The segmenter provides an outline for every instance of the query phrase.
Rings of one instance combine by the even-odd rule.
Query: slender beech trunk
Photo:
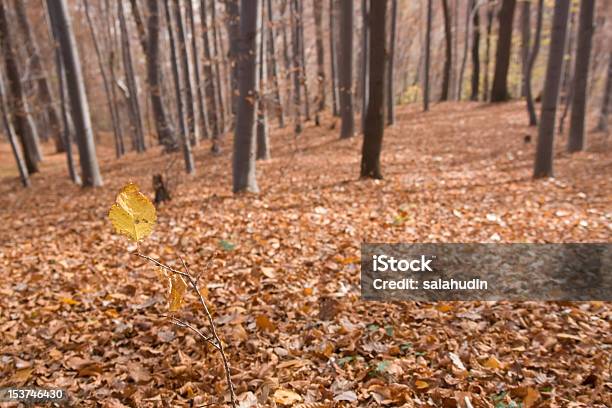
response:
[[[370,69],[369,84],[370,98],[367,109],[365,130],[363,139],[361,168],[360,177],[365,178],[382,179],[380,160],[384,129],[384,88],[387,58],[386,33],[386,21],[387,0],[370,0],[370,14],[368,23],[370,30],[369,44],[370,52]]]
[[[480,78],[480,14],[479,5],[474,2],[475,7],[472,12],[473,14],[473,33],[471,53],[472,61],[471,93],[470,100],[473,101],[478,101]]]
[[[91,17],[88,0],[83,0],[85,13],[96,55],[101,76],[102,76],[103,84],[108,107],[111,118],[111,122],[113,129],[116,157],[118,158],[122,156],[123,152],[120,143],[120,131],[118,127],[117,117],[117,113],[114,106],[110,89],[111,85],[108,80],[104,66],[102,57],[94,26]]]
[[[28,171],[22,154],[20,146],[11,124],[6,103],[4,83],[1,72],[0,73],[0,114],[1,112],[5,133],[9,141],[19,173],[21,182],[24,187],[29,187],[30,183]]]
[[[315,24],[316,47],[317,67],[317,83],[318,87],[317,98],[317,103],[315,117],[315,123],[318,127],[320,124],[320,113],[325,110],[326,100],[325,65],[324,56],[325,54],[323,36],[323,24],[322,20],[323,8],[323,0],[313,0],[313,9]]]
[[[536,30],[535,30],[533,47],[530,53],[529,58],[526,75],[526,93],[527,109],[529,117],[529,126],[537,126],[537,118],[532,90],[532,76],[533,68],[539,52],[541,40],[541,35],[543,20],[543,16],[544,0],[538,0],[538,5],[536,21]]]
[[[311,121],[310,108],[310,102],[308,86],[307,73],[307,63],[305,55],[304,23],[303,0],[294,0],[297,4],[298,10],[298,14],[299,40],[301,67],[300,73],[301,81],[303,87],[304,93],[304,105],[305,121]]]
[[[568,152],[574,152],[584,150],[584,142],[586,107],[588,99],[586,92],[589,70],[589,64],[591,56],[592,39],[594,27],[595,0],[581,0],[580,8],[579,27],[577,50],[575,61],[573,91],[571,118],[570,119],[570,130],[568,142]]]
[[[294,99],[293,103],[294,123],[294,130],[296,135],[299,135],[302,131],[302,122],[301,115],[302,111],[301,84],[301,73],[302,68],[300,63],[301,59],[300,46],[300,30],[299,26],[297,0],[290,0],[290,13],[292,24],[292,45],[293,77],[293,95]]]
[[[280,129],[285,127],[284,109],[281,98],[280,89],[279,73],[276,54],[276,46],[275,42],[276,38],[276,34],[274,16],[274,10],[272,6],[272,0],[266,0],[267,8],[267,13],[269,26],[268,33],[268,43],[270,59],[269,64],[270,75],[271,75],[274,82],[274,98],[275,110],[277,114],[278,122]]]
[[[528,66],[530,42],[531,30],[531,1],[523,1],[521,9],[521,54],[522,74],[521,93],[521,97],[525,97],[526,95],[527,70]]]
[[[269,132],[266,101],[267,101],[267,86],[266,73],[267,69],[266,48],[266,34],[270,34],[265,28],[265,13],[264,11],[265,5],[262,0],[259,13],[258,34],[257,42],[259,52],[258,59],[259,63],[258,68],[258,74],[259,90],[257,98],[257,113],[256,142],[256,160],[266,160],[270,158],[269,139]]]
[[[484,70],[483,89],[483,101],[490,101],[490,71],[491,49],[491,42],[493,22],[495,3],[489,1],[487,9],[487,23],[486,27],[485,50]]]
[[[458,28],[459,16],[459,10],[458,6],[460,0],[454,0],[452,4],[453,4],[453,10],[451,14],[452,30],[452,50],[451,67],[449,85],[449,98],[453,100],[457,100],[457,96],[455,95],[457,78],[457,70],[456,68],[458,60],[458,46],[459,32]]]
[[[215,80],[220,78],[217,74],[217,67],[212,55],[210,43],[211,39],[209,35],[210,29],[208,18],[208,5],[206,0],[201,0],[200,7],[200,17],[202,28],[202,37],[204,58],[203,69],[205,89],[205,93],[207,100],[207,106],[211,106],[212,117],[209,117],[209,122],[212,122],[212,140],[211,149],[214,154],[220,152],[219,142],[219,138],[222,132],[221,127],[223,120],[222,113],[222,104],[220,98],[220,93],[216,92],[219,85]]]
[[[493,85],[491,91],[491,102],[502,102],[510,99],[507,82],[508,78],[508,73],[510,62],[514,12],[516,4],[516,0],[502,0],[500,11],[498,15],[499,21],[499,30],[496,54],[495,68],[493,80]]]
[[[352,72],[353,56],[353,9],[354,7],[353,0],[340,0],[340,47],[341,55],[339,61],[339,76],[340,108],[342,121],[340,138],[349,138],[354,136],[353,90],[353,76]]]
[[[427,12],[425,40],[424,84],[423,87],[423,111],[429,111],[430,87],[430,72],[431,38],[432,14],[432,4],[433,0],[427,0]]]
[[[55,142],[56,152],[60,153],[65,151],[60,133],[61,131],[60,117],[54,103],[46,71],[43,65],[40,55],[39,48],[29,22],[24,5],[24,0],[15,0],[14,3],[16,14],[16,18],[24,37],[26,49],[28,53],[29,61],[33,76],[37,78],[37,93],[40,101],[43,105],[49,125],[49,130]]]
[[[396,50],[397,24],[397,6],[398,0],[391,0],[391,14],[390,16],[391,20],[390,35],[389,58],[387,68],[388,66],[386,83],[387,89],[386,93],[387,101],[386,109],[387,107],[387,125],[393,125],[395,122],[395,99],[394,76],[395,54]]]
[[[193,156],[191,149],[191,144],[187,132],[187,128],[184,109],[184,100],[181,83],[181,71],[178,65],[179,61],[176,50],[176,44],[174,36],[174,31],[169,3],[170,0],[163,0],[166,19],[166,23],[170,45],[172,73],[177,104],[178,118],[180,129],[181,139],[180,141],[182,145],[185,164],[185,169],[188,174],[195,174],[195,166]]]
[[[535,163],[534,164],[534,178],[553,177],[553,149],[555,118],[561,75],[561,70],[567,31],[567,26],[570,4],[570,0],[557,0],[555,4],[548,61],[547,65],[543,97],[542,98],[542,109],[537,142]]]
[[[67,5],[66,0],[47,0],[47,10],[59,43],[63,62],[72,116],[74,123],[82,177],[83,187],[94,187],[103,185],[98,165],[89,109],[80,61]]]
[[[182,72],[182,86],[181,93],[185,95],[185,106],[188,135],[188,139],[193,146],[197,143],[196,124],[196,120],[194,108],[194,101],[191,80],[191,69],[188,56],[187,43],[182,13],[182,8],[179,0],[173,0],[174,10],[174,16],[176,24],[176,30],[178,35],[177,40],[180,61],[180,65]]]
[[[337,58],[337,49],[336,44],[337,38],[336,17],[337,13],[336,0],[329,0],[329,36],[330,58],[331,83],[332,109],[333,116],[339,116],[339,103],[337,65],[338,67]]]
[[[368,30],[369,32],[368,21],[368,0],[362,0],[361,4],[362,20],[362,38],[360,70],[361,76],[360,80],[361,90],[361,132],[365,133],[365,122],[368,103],[368,87],[369,59],[368,55],[369,49],[369,37]]]
[[[215,88],[217,94],[218,108],[219,133],[217,139],[213,139],[213,144],[212,149],[213,153],[220,153],[219,139],[226,129],[226,111],[228,116],[231,109],[228,109],[228,106],[231,102],[231,95],[226,94],[223,78],[227,78],[227,66],[226,59],[221,52],[221,42],[218,25],[219,23],[216,17],[216,0],[211,0],[211,16],[212,38],[212,57],[214,62]]]
[[[23,147],[26,165],[29,175],[38,171],[38,146],[37,135],[31,127],[32,122],[28,120],[28,111],[25,92],[22,86],[19,67],[18,68],[15,51],[15,43],[11,36],[8,20],[5,9],[4,0],[0,1],[0,46],[2,47],[6,72],[10,94],[8,96],[8,111],[12,113],[12,121],[13,127]]]
[[[233,165],[233,193],[246,192],[259,193],[256,177],[255,156],[256,143],[255,136],[255,127],[257,76],[256,64],[257,60],[257,33],[259,0],[240,0],[240,55],[237,68],[239,81],[239,92],[237,117],[234,140]]]
[[[452,39],[450,15],[448,3],[448,0],[441,0],[442,2],[444,20],[445,42],[445,56],[443,72],[443,77],[440,101],[447,101],[449,97],[450,79],[452,64]]]
[[[291,81],[293,71],[292,64],[292,59],[290,58],[289,47],[289,42],[287,32],[287,26],[292,27],[292,20],[290,8],[288,5],[288,0],[281,0],[281,9],[280,14],[284,21],[281,27],[281,34],[283,46],[284,74],[284,80],[286,92],[286,106],[291,107],[292,105],[292,88],[289,84]],[[287,17],[287,11],[289,14]]]
[[[559,118],[558,134],[563,133],[565,120],[568,113],[573,95],[573,88],[571,84],[573,83],[573,66],[572,62],[574,54],[574,38],[576,34],[575,25],[576,27],[576,14],[570,7],[570,13],[568,31],[564,54],[559,98],[558,103],[559,106],[563,105],[563,109]]]
[[[607,132],[608,128],[608,119],[610,106],[610,102],[612,94],[612,53],[610,51],[609,56],[607,74],[606,82],[599,115],[598,123],[596,127],[597,131]]]
[[[227,24],[226,22],[228,36],[229,46],[230,81],[229,80],[230,87],[228,93],[231,97],[231,112],[235,115],[237,111],[238,95],[238,71],[237,67],[238,63],[237,59],[239,55],[239,29],[240,17],[239,0],[224,0],[227,19]],[[219,51],[221,48],[221,41],[219,44]]]
[[[130,40],[122,2],[120,0],[117,4],[118,15],[121,37],[121,45],[123,62],[126,82],[128,94],[127,99],[132,127],[132,133],[133,149],[138,152],[142,152],[146,150],[144,139],[143,125],[138,97],[138,92],[132,60]]]
[[[202,138],[209,138],[210,134],[210,125],[206,100],[203,96],[202,87],[202,83],[200,75],[200,68],[199,61],[201,57],[198,52],[197,43],[197,38],[195,29],[194,14],[192,0],[187,0],[187,10],[189,26],[191,31],[191,48],[193,59],[194,78],[195,84],[194,83],[196,97],[195,97],[198,115],[200,120],[200,134]]]
[[[81,183],[81,179],[76,169],[74,158],[72,152],[72,142],[74,131],[74,127],[68,113],[67,109],[65,85],[66,82],[65,75],[59,43],[55,48],[54,54],[55,58],[56,74],[57,73],[60,102],[60,108],[62,120],[62,141],[66,149],[66,155],[68,171],[70,178],[75,184],[80,185]],[[51,27],[52,35],[56,44],[58,36],[51,24],[49,24]],[[121,147],[123,150],[123,145],[121,142]]]
[[[115,72],[115,63],[116,33],[114,28],[111,33],[111,25],[114,25],[114,18],[109,0],[105,0],[106,26],[107,41],[109,50],[108,57],[108,64],[110,80],[110,90],[118,127],[119,147],[122,156],[125,152],[125,145],[123,135],[122,119],[119,110],[118,96],[117,95],[115,84],[117,84],[117,76]],[[67,133],[67,137],[63,140],[70,140],[70,133]]]
[[[457,82],[456,93],[456,100],[460,101],[462,97],[463,85],[463,81],[467,59],[469,44],[469,38],[470,26],[471,18],[470,17],[472,13],[476,12],[476,0],[471,0],[468,2],[468,6],[466,10],[465,33],[463,54],[462,61],[460,66],[460,70]]]

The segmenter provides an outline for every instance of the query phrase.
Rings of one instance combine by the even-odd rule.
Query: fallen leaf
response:
[[[297,393],[293,391],[283,388],[279,388],[274,392],[273,397],[274,402],[278,404],[284,405],[288,406],[302,401],[302,397]]]

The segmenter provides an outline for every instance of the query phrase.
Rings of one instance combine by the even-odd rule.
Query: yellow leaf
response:
[[[34,370],[34,368],[24,368],[16,371],[14,375],[10,378],[9,382],[14,385],[17,386],[21,386],[26,383],[29,378],[30,378],[31,374]]]
[[[182,304],[184,299],[184,295],[186,291],[187,285],[182,276],[176,274],[172,274],[169,278],[170,282],[169,307],[169,311],[174,312],[179,310]]]
[[[429,384],[427,382],[420,380],[416,380],[415,383],[416,388],[420,389],[424,389],[429,387]]]
[[[116,203],[111,206],[108,217],[118,233],[124,234],[133,241],[139,241],[151,234],[154,225],[156,221],[156,212],[155,208],[149,199],[143,194],[139,190],[137,185],[131,182],[124,186],[116,198]]]
[[[525,408],[529,408],[533,407],[540,397],[540,395],[539,391],[533,388],[529,387],[527,390],[527,394],[524,399],[523,401],[523,405]]]
[[[280,388],[275,391],[273,397],[274,401],[278,404],[284,405],[288,406],[302,401],[302,397],[297,393],[287,389]]]
[[[484,363],[484,367],[486,367],[492,369],[498,369],[502,367],[502,363],[495,357],[491,357]]]
[[[59,299],[60,302],[66,304],[70,305],[74,305],[79,304],[79,302],[71,298],[65,297],[63,297]]]

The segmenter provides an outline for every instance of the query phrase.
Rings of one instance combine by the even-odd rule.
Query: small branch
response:
[[[146,255],[137,252],[133,254],[135,255],[154,263],[154,264],[167,270],[170,272],[183,276],[185,278],[189,279],[192,277],[187,273],[185,273],[174,269],[166,265],[161,263],[153,258],[150,257]]]

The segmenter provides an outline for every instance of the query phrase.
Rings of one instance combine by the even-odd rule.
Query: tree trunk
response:
[[[557,0],[555,4],[549,54],[542,100],[542,106],[541,119],[539,128],[535,162],[534,167],[534,178],[553,177],[553,148],[555,117],[561,75],[561,71],[567,28],[570,0]]]
[[[325,110],[326,100],[325,66],[324,56],[325,52],[324,48],[322,16],[323,10],[323,5],[322,0],[313,0],[313,9],[315,24],[316,47],[317,67],[317,83],[318,87],[317,98],[317,104],[315,116],[315,123],[318,127],[320,124],[320,113]]]
[[[105,0],[106,28],[106,32],[109,50],[108,60],[108,64],[110,79],[110,90],[117,122],[119,141],[119,148],[122,156],[125,152],[125,145],[123,136],[122,119],[119,110],[119,104],[115,84],[117,84],[117,76],[115,72],[115,50],[117,43],[116,29],[111,31],[111,26],[114,26],[115,21],[109,0]],[[65,135],[64,140],[70,140],[71,136],[71,133],[65,130]],[[64,122],[64,129],[68,129],[67,128]],[[62,116],[64,120],[64,112],[62,112]],[[58,69],[62,68],[58,64]],[[62,87],[59,88],[63,92]],[[64,111],[65,107],[61,108]]]
[[[457,96],[455,95],[457,79],[457,69],[456,69],[458,58],[458,45],[459,33],[458,29],[459,15],[459,10],[458,6],[460,0],[454,0],[452,4],[453,4],[453,9],[450,15],[452,17],[450,18],[452,25],[452,50],[451,65],[449,85],[449,93],[448,98],[453,100],[457,100]]]
[[[181,93],[185,95],[186,115],[188,135],[188,141],[193,145],[197,145],[197,136],[195,130],[196,118],[194,108],[194,102],[191,79],[191,69],[188,56],[187,44],[180,0],[173,0],[174,10],[174,16],[178,35],[177,40],[179,52],[180,64],[182,72],[182,86]]]
[[[127,99],[132,127],[132,131],[133,149],[138,152],[142,152],[146,150],[145,146],[143,126],[138,97],[138,92],[132,60],[130,40],[122,2],[117,2],[119,22],[121,37],[121,43],[123,63],[128,94]]]
[[[212,59],[210,43],[208,16],[208,6],[206,0],[201,0],[200,7],[200,17],[202,28],[203,56],[204,57],[203,66],[203,71],[206,100],[207,98],[206,107],[211,106],[212,117],[209,117],[209,122],[212,122],[212,143],[211,147],[213,152],[219,152],[218,142],[221,132],[221,128],[222,118],[219,112],[222,108],[220,99],[216,89],[217,83],[215,82],[216,74],[216,64]]]
[[[507,80],[511,53],[512,31],[514,13],[516,4],[516,0],[502,0],[501,8],[498,16],[499,20],[499,30],[496,54],[495,71],[494,70],[493,85],[491,91],[491,102],[502,102],[511,99],[508,90]]]
[[[84,187],[102,186],[102,179],[97,160],[88,102],[77,48],[68,11],[66,0],[47,0],[47,9],[59,43],[64,67],[72,115],[75,127],[77,144],[83,184]]]
[[[17,21],[23,33],[26,47],[30,61],[33,76],[37,78],[37,90],[38,96],[45,109],[51,135],[55,142],[56,152],[60,153],[65,151],[60,133],[61,129],[60,118],[54,103],[46,71],[42,63],[40,55],[39,48],[31,28],[24,5],[24,0],[14,0]]]
[[[365,178],[382,179],[380,160],[384,128],[384,87],[387,58],[386,35],[386,21],[387,0],[370,0],[369,30],[370,34],[369,42],[370,54],[370,73],[369,84],[370,98],[367,109],[364,137],[362,146],[361,177]]]
[[[368,87],[369,59],[368,55],[369,49],[368,4],[368,0],[362,0],[362,28],[361,65],[360,63],[361,75],[360,81],[361,89],[361,132],[365,133],[365,121],[368,102]]]
[[[352,73],[353,55],[353,0],[340,0],[341,9],[340,16],[340,33],[341,53],[339,67],[339,76],[340,108],[342,120],[340,138],[349,138],[354,136],[353,90],[352,89],[353,77]]]
[[[531,30],[531,1],[523,1],[521,15],[521,54],[522,74],[521,93],[521,97],[526,97],[526,83],[529,54]]]
[[[211,0],[211,15],[212,37],[212,54],[214,62],[214,70],[216,86],[215,87],[217,95],[216,95],[218,102],[218,110],[219,132],[217,139],[213,139],[213,144],[212,149],[213,153],[220,153],[220,147],[218,142],[221,136],[225,132],[226,126],[226,112],[229,112],[227,104],[231,103],[231,95],[225,95],[223,78],[227,77],[225,73],[221,71],[227,67],[222,62],[226,59],[220,55],[220,39],[218,33],[218,22],[216,18],[216,0]]]
[[[259,13],[258,34],[257,43],[259,52],[258,59],[258,73],[259,91],[257,97],[257,102],[256,155],[256,160],[268,160],[270,157],[269,142],[269,133],[266,102],[267,100],[267,86],[266,73],[267,69],[266,52],[266,36],[264,11],[265,5],[262,1]]]
[[[254,131],[255,124],[256,100],[255,95],[257,87],[257,73],[256,69],[257,55],[257,33],[259,0],[240,0],[240,56],[238,63],[239,92],[237,117],[234,140],[233,165],[233,193],[244,192],[259,192],[256,179],[255,156],[256,141]]]
[[[191,144],[187,132],[187,128],[184,109],[184,100],[183,96],[180,76],[181,72],[178,65],[179,61],[176,50],[176,45],[174,37],[174,31],[169,3],[170,0],[164,0],[164,7],[166,18],[166,23],[170,45],[172,73],[177,104],[178,118],[180,128],[181,140],[185,165],[185,169],[188,174],[195,174],[195,166],[193,156],[191,149]]]
[[[465,37],[463,53],[462,62],[461,61],[459,76],[457,81],[456,94],[456,100],[460,101],[462,97],[463,85],[463,81],[467,59],[469,44],[470,19],[471,13],[476,12],[476,0],[470,0],[466,11],[465,32]]]
[[[105,90],[105,94],[112,124],[114,137],[116,157],[120,158],[123,154],[120,143],[120,131],[118,127],[117,116],[118,114],[115,110],[110,89],[110,85],[104,68],[103,61],[96,34],[89,10],[89,0],[83,0],[84,4],[85,13],[96,55],[101,76],[102,76],[103,84]]]
[[[529,117],[529,126],[537,126],[537,118],[531,84],[533,68],[539,52],[541,40],[541,35],[543,19],[543,14],[544,0],[538,0],[536,28],[533,47],[530,54],[525,79],[526,77],[526,93],[527,109]]]
[[[440,101],[447,101],[449,96],[450,79],[452,64],[452,39],[450,15],[449,11],[448,0],[442,0],[444,21],[445,41],[445,56],[443,72],[443,80]]]
[[[473,17],[473,33],[471,53],[472,61],[471,93],[470,100],[473,101],[477,101],[479,94],[480,72],[480,14],[479,5],[474,2]]]
[[[301,66],[300,74],[301,80],[304,92],[304,103],[305,121],[311,121],[310,110],[310,103],[308,87],[307,72],[307,61],[305,55],[304,25],[303,0],[293,0],[297,3],[298,15],[299,39]]]
[[[290,56],[289,50],[290,46],[287,33],[287,26],[292,27],[292,20],[290,7],[288,7],[288,0],[281,0],[280,14],[283,21],[281,28],[281,37],[283,45],[284,74],[283,76],[285,84],[286,96],[286,105],[291,111],[291,107],[293,104],[292,99],[292,88],[290,84],[293,74],[292,59]],[[287,16],[287,12],[290,14]]]
[[[38,172],[37,136],[30,127],[31,123],[28,119],[28,111],[26,97],[21,82],[20,71],[17,63],[14,46],[5,9],[4,1],[0,1],[0,45],[3,49],[6,72],[8,83],[8,88],[10,92],[8,99],[8,107],[7,111],[12,113],[12,122],[13,128],[23,147],[24,155],[27,169],[29,174]]]
[[[290,0],[290,13],[292,24],[292,49],[293,71],[294,121],[294,130],[296,135],[298,135],[302,132],[301,113],[302,108],[301,93],[301,71],[303,68],[300,63],[301,59],[300,46],[300,30],[299,26],[297,0]]]
[[[206,100],[203,96],[202,89],[202,82],[200,76],[200,68],[199,61],[201,57],[198,52],[197,45],[197,38],[195,29],[194,14],[192,0],[187,0],[187,10],[189,26],[191,31],[191,50],[192,50],[196,97],[195,97],[198,115],[200,120],[200,133],[201,137],[207,139],[210,135],[210,125]]]
[[[576,13],[570,8],[569,24],[565,49],[564,54],[559,98],[558,103],[559,106],[563,105],[563,109],[559,119],[558,133],[561,134],[563,132],[565,120],[568,113],[573,95],[573,69],[572,62],[574,54],[574,43],[576,20]]]
[[[225,0],[226,15],[227,21],[227,29],[229,45],[229,62],[231,67],[230,80],[230,86],[229,93],[231,96],[231,112],[235,115],[237,111],[238,95],[238,63],[237,59],[239,54],[239,38],[240,34],[239,29],[240,12],[238,0]],[[220,44],[218,48],[222,48]]]
[[[339,105],[338,82],[338,77],[337,49],[336,44],[337,38],[336,17],[337,13],[336,0],[329,0],[329,33],[330,55],[330,61],[332,96],[332,112],[333,116],[339,116]]]
[[[609,56],[607,74],[606,85],[605,83],[604,94],[602,100],[598,122],[596,129],[598,131],[603,131],[607,132],[608,128],[608,118],[610,106],[610,102],[612,93],[612,53],[610,51]]]
[[[570,130],[568,144],[568,152],[574,152],[584,150],[584,132],[587,100],[586,90],[588,79],[590,57],[594,27],[594,18],[595,0],[581,0],[579,31],[577,50],[575,61],[573,90],[572,107],[570,122]]]
[[[391,20],[390,35],[389,58],[387,68],[388,69],[386,81],[387,89],[386,95],[387,99],[387,125],[393,125],[395,122],[395,100],[394,77],[395,54],[396,50],[397,22],[397,4],[398,0],[391,0]]]
[[[283,128],[285,127],[284,110],[281,98],[280,90],[279,73],[276,58],[276,47],[275,43],[276,37],[275,22],[273,16],[274,10],[272,6],[272,0],[266,0],[267,8],[269,28],[268,33],[268,43],[270,59],[269,64],[270,73],[274,81],[274,94],[275,110],[277,114],[279,127]]]
[[[487,24],[486,28],[485,49],[484,74],[483,84],[484,92],[483,99],[488,102],[490,98],[490,70],[491,48],[491,42],[493,22],[494,10],[495,4],[489,0],[489,4],[487,10]]]
[[[426,27],[425,50],[424,74],[423,97],[423,111],[429,111],[430,87],[430,72],[431,38],[432,14],[432,4],[433,0],[427,0],[427,14]]]
[[[18,142],[11,123],[9,117],[8,111],[6,103],[4,83],[1,72],[0,73],[0,112],[2,116],[5,132],[10,144],[18,170],[20,175],[20,179],[24,187],[29,187],[30,183],[28,171]]]

